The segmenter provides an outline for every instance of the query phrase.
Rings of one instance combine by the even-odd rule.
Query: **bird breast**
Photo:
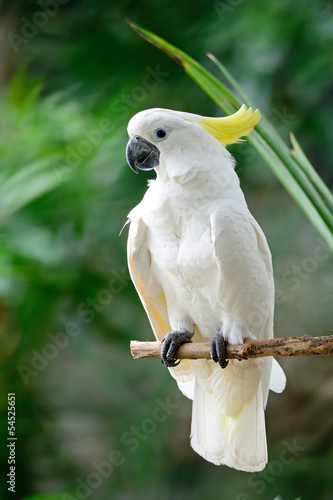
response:
[[[152,262],[152,267],[162,281],[168,281],[168,285],[177,288],[185,288],[194,292],[198,289],[202,289],[206,286],[212,286],[212,281],[217,279],[218,268],[216,262],[214,249],[211,238],[210,219],[208,215],[204,215],[195,210],[176,214],[166,204],[159,209],[150,212],[145,222],[148,226],[147,243]]]

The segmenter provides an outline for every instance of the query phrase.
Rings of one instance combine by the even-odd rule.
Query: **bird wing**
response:
[[[151,256],[147,244],[147,234],[149,230],[141,217],[136,217],[131,222],[129,231],[127,251],[129,269],[132,280],[146,312],[157,340],[162,341],[167,332],[171,331],[165,295],[162,287],[158,280],[151,271]],[[169,369],[172,376],[176,379],[179,386],[183,393],[189,398],[193,399],[194,381],[194,377],[191,360],[183,360],[180,364],[175,367]]]
[[[221,306],[225,312],[225,319],[223,329],[227,330],[227,339],[229,343],[239,344],[243,338],[273,338],[274,284],[271,257],[266,239],[259,225],[248,211],[226,204],[211,214],[211,230],[216,260],[220,275],[220,288],[218,292]],[[247,400],[244,391],[251,397],[261,378],[264,406],[267,402],[271,372],[271,357],[256,361],[241,363],[234,368],[239,375],[232,377],[233,399],[240,401]],[[228,383],[224,389],[217,383],[215,397],[221,400],[221,410],[226,403],[230,404],[230,393],[227,389]],[[252,383],[244,388],[244,377],[248,377]]]
[[[267,461],[267,453],[264,414],[269,388],[280,392],[285,386],[285,376],[277,362],[270,357],[247,360],[230,360],[226,369],[222,370],[211,362],[198,361],[193,365],[196,377],[193,404],[191,444],[196,451],[208,460],[217,464],[226,464],[237,469],[254,472],[263,469]],[[224,314],[222,330],[228,329],[228,341],[238,343],[240,336],[263,338],[273,337],[274,288],[270,252],[264,235],[255,220],[245,209],[235,210],[235,206],[225,204],[211,214],[211,235],[217,265],[220,273],[218,294],[220,307]]]
[[[214,246],[216,262],[220,273],[220,284],[219,297],[223,308],[240,329],[248,330],[251,336],[257,338],[273,338],[274,283],[271,256],[266,239],[259,225],[248,211],[241,210],[237,211],[233,206],[228,204],[214,211],[211,216],[211,227],[212,241]]]

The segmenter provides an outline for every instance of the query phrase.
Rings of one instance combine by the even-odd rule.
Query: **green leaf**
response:
[[[2,182],[0,186],[0,223],[25,205],[53,189],[63,182],[61,178],[49,167],[58,156],[44,158],[24,167],[7,179]]]
[[[182,66],[186,73],[188,73],[211,98],[228,113],[233,113],[241,104],[228,88],[204,68],[199,63],[182,51],[146,29],[144,29],[133,23],[129,23],[130,25],[138,34],[164,52]]]
[[[290,133],[291,142],[293,146],[293,150],[291,150],[291,154],[296,161],[313,184],[326,200],[327,204],[333,209],[333,195],[332,193],[323,181],[309,161],[293,133]]]
[[[248,139],[265,161],[285,188],[302,210],[329,246],[333,248],[333,217],[332,208],[327,205],[326,201],[331,199],[331,194],[302,151],[294,142],[294,151],[289,149],[271,122],[263,116]],[[130,22],[131,27],[139,34],[148,41],[164,52],[182,66],[185,71],[206,93],[220,108],[228,114],[234,113],[242,104],[234,93],[196,61],[181,50],[149,31]],[[244,90],[221,63],[213,55],[208,55],[218,67],[245,104],[256,109],[257,107]]]
[[[265,140],[269,144],[271,148],[282,161],[283,165],[279,164],[279,169],[283,171],[283,166],[285,166],[305,192],[308,198],[308,202],[312,204],[330,230],[333,231],[333,215],[331,210],[329,210],[316,187],[306,175],[310,171],[315,178],[313,172],[316,174],[317,178],[321,180],[308,160],[302,150],[298,150],[298,157],[300,158],[300,151],[302,151],[303,155],[302,159],[305,167],[301,169],[299,164],[295,159],[293,153],[283,141],[273,124],[263,116],[257,126],[258,132]],[[257,109],[257,106],[248,96],[242,87],[236,81],[220,61],[210,54],[208,55],[218,67],[231,84],[242,97],[247,105]],[[293,196],[293,192],[289,189],[290,178],[284,169],[284,176],[278,176],[280,181],[307,215],[311,215],[311,211],[304,209],[302,198]],[[254,145],[261,155],[260,149]],[[308,162],[305,166],[305,158]],[[313,217],[309,219],[313,222]]]

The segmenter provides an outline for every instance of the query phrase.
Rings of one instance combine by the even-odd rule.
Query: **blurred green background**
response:
[[[158,360],[132,361],[129,349],[130,339],[153,340],[153,333],[127,273],[126,254],[127,228],[118,236],[130,209],[142,199],[149,174],[136,175],[125,165],[126,125],[133,114],[148,107],[164,107],[209,115],[222,114],[171,59],[140,38],[126,23],[126,17],[167,39],[216,73],[205,52],[213,52],[228,68],[286,138],[291,129],[325,182],[332,187],[333,33],[332,3],[326,1],[274,2],[237,0],[200,2],[69,0],[4,0],[0,2],[0,181],[1,473],[1,497],[42,500],[69,499],[127,500],[227,498],[239,500],[264,499],[333,499],[333,374],[331,357],[281,359],[289,381],[283,395],[270,395],[267,413],[269,463],[264,472],[253,475],[210,464],[195,454],[189,446],[191,402],[180,394],[173,379]],[[250,209],[266,233],[274,259],[276,291],[275,336],[332,335],[332,253],[253,149],[246,142],[229,148],[237,159],[237,169]],[[7,392],[16,393],[16,494],[7,491]]]

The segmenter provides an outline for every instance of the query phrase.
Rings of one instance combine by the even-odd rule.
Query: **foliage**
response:
[[[218,74],[218,68],[203,56],[209,50],[219,58],[287,141],[291,129],[327,186],[332,182],[331,158],[332,82],[327,76],[332,68],[331,8],[326,2],[211,2],[127,2],[74,1],[59,3],[59,12],[14,51],[7,38],[1,39],[0,49],[8,52],[9,66],[1,58],[0,130],[0,270],[1,466],[4,478],[8,471],[6,442],[7,392],[16,392],[17,466],[17,498],[74,496],[79,480],[85,482],[91,473],[116,450],[125,459],[87,496],[98,499],[213,498],[298,498],[331,498],[332,490],[331,360],[296,360],[284,364],[289,380],[286,392],[277,398],[270,397],[267,412],[269,467],[258,477],[207,464],[189,448],[190,403],[180,394],[168,373],[156,360],[131,361],[129,339],[153,339],[150,327],[128,277],[126,261],[126,230],[118,237],[128,212],[143,196],[148,176],[135,176],[125,164],[126,123],[133,114],[148,107],[164,107],[217,116],[218,108],[168,57],[140,39],[125,23],[126,16],[168,39]],[[331,333],[330,251],[251,146],[246,143],[231,148],[250,208],[266,232],[273,256],[277,294],[275,325],[277,336]],[[24,18],[33,23],[42,8],[40,0],[3,1],[0,8],[3,33],[13,32],[24,37]],[[154,420],[158,400],[164,402],[169,398],[174,408],[162,423]],[[283,464],[285,441],[291,446],[294,440],[304,449]],[[10,495],[3,481],[0,496]]]

